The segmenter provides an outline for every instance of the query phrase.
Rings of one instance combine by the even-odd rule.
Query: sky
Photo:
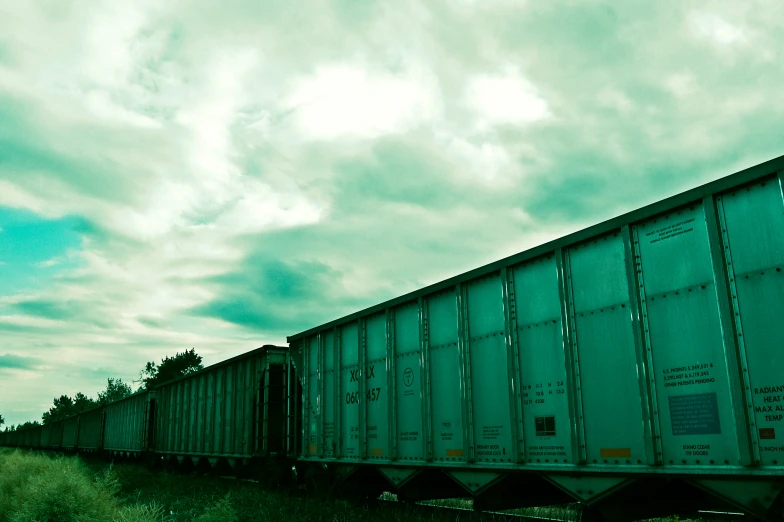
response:
[[[39,418],[57,395],[81,392],[94,397],[110,377],[133,381],[146,362],[194,347],[209,365],[267,343],[285,344],[285,337],[784,154],[783,1],[611,1],[415,0],[202,1],[0,0],[0,413],[9,425]]]

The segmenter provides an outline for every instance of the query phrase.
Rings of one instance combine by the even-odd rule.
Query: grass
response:
[[[222,479],[207,475],[160,471],[152,472],[142,465],[131,463],[110,464],[95,460],[85,461],[78,457],[0,449],[0,522],[38,521],[76,522],[107,521],[137,522],[148,521],[214,521],[229,522],[252,521],[327,522],[451,522],[458,520],[468,522],[489,522],[498,519],[491,515],[469,512],[423,510],[407,505],[358,506],[341,500],[327,500],[294,495],[287,491],[264,489],[258,484],[244,481]]]
[[[358,506],[344,501],[298,496],[286,490],[264,489],[259,484],[201,474],[151,470],[139,464],[124,462],[115,465],[95,459],[83,460],[78,457],[0,449],[0,522],[45,521],[69,522],[114,521],[126,522],[165,521],[237,522],[246,521],[328,522],[497,522],[509,518],[488,513],[473,512],[471,499],[452,499],[422,502],[415,504],[388,502],[378,506]],[[577,522],[579,514],[573,505],[511,510],[505,513]],[[429,506],[459,508],[461,511],[433,509]],[[395,495],[385,494],[382,498],[395,501]]]
[[[79,458],[2,449],[0,453],[0,520],[11,522],[33,521],[40,522],[87,522],[98,521],[139,522],[173,520],[166,513],[165,507],[153,500],[149,502],[129,502],[128,498],[120,494],[124,486],[115,466],[106,466],[97,472],[88,468]],[[212,521],[236,521],[236,515],[226,497],[209,504],[203,503],[199,513],[187,520]]]

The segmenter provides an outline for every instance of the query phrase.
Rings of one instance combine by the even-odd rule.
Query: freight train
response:
[[[50,425],[0,434],[2,445],[99,450],[116,454],[144,454],[203,465],[232,464],[293,467],[299,482],[369,496],[392,490],[404,501],[471,496],[477,509],[498,509],[580,502],[586,515],[611,520],[628,520],[700,510],[739,511],[760,519],[781,519],[784,512],[784,332],[784,167],[783,156],[565,237],[287,338],[290,347],[266,346],[128,398]]]

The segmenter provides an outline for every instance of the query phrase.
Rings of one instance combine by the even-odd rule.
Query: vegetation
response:
[[[78,391],[75,396],[62,395],[53,399],[53,406],[41,415],[43,424],[51,423],[111,402],[117,401],[133,393],[132,387],[121,379],[108,378],[106,388],[98,393],[96,400]],[[160,383],[204,369],[201,356],[193,348],[169,357],[164,357],[159,364],[151,361],[146,363],[145,367],[140,373],[140,381],[145,389],[149,389]],[[5,431],[12,431],[29,427],[40,425],[37,421],[28,422],[22,424],[6,426]],[[4,425],[4,419],[0,414],[0,426]]]
[[[133,522],[175,520],[161,505],[154,502],[137,502],[131,497],[121,494],[124,486],[113,466],[103,466],[98,470],[91,470],[77,457],[51,456],[0,449],[0,519],[12,522],[30,521],[49,522],[71,522],[112,521]],[[204,498],[198,514],[181,520],[214,521],[219,520],[232,522],[238,519],[227,497],[211,502]]]
[[[63,395],[53,400],[53,406],[46,412],[42,416],[43,423],[48,424],[94,408],[98,406],[124,398],[132,393],[131,387],[120,379],[108,378],[106,389],[98,393],[97,399],[92,399],[79,391],[73,398],[67,395]]]
[[[15,426],[13,425],[7,426],[5,431],[11,431],[25,429],[29,427],[38,426],[41,424],[37,421],[28,421],[26,422]]]
[[[79,391],[73,398],[67,395],[62,395],[58,398],[54,398],[52,407],[47,411],[43,413],[42,418],[43,424],[48,424],[93,408],[96,406],[96,401],[88,397]]]
[[[392,502],[375,505],[357,506],[344,501],[296,495],[287,490],[265,490],[258,483],[211,475],[186,474],[165,471],[153,472],[139,464],[123,463],[115,465],[95,460],[83,461],[78,457],[51,456],[0,449],[0,520],[71,521],[111,520],[132,522],[141,521],[221,521],[358,522],[452,522],[458,520],[466,522],[497,522],[507,518],[472,511],[436,510],[421,506]],[[455,507],[463,507],[459,500]]]
[[[202,357],[197,354],[194,348],[177,354],[173,357],[165,357],[158,366],[153,361],[148,362],[140,374],[140,379],[147,390],[159,384],[174,379],[181,376],[190,374],[203,369],[202,361]]]
[[[109,378],[107,381],[107,386],[105,390],[98,393],[98,404],[105,404],[122,399],[132,394],[132,390],[130,386],[122,381],[122,379],[117,379]]]

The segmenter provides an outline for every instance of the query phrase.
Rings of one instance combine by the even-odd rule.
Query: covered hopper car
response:
[[[779,158],[620,217],[287,338],[302,379],[304,397],[302,462],[331,470],[347,484],[373,495],[390,487],[403,499],[413,500],[451,496],[472,496],[476,507],[498,509],[579,501],[599,516],[619,520],[707,509],[739,509],[760,517],[781,517],[784,468],[784,335],[784,209],[782,193],[784,158]]]

